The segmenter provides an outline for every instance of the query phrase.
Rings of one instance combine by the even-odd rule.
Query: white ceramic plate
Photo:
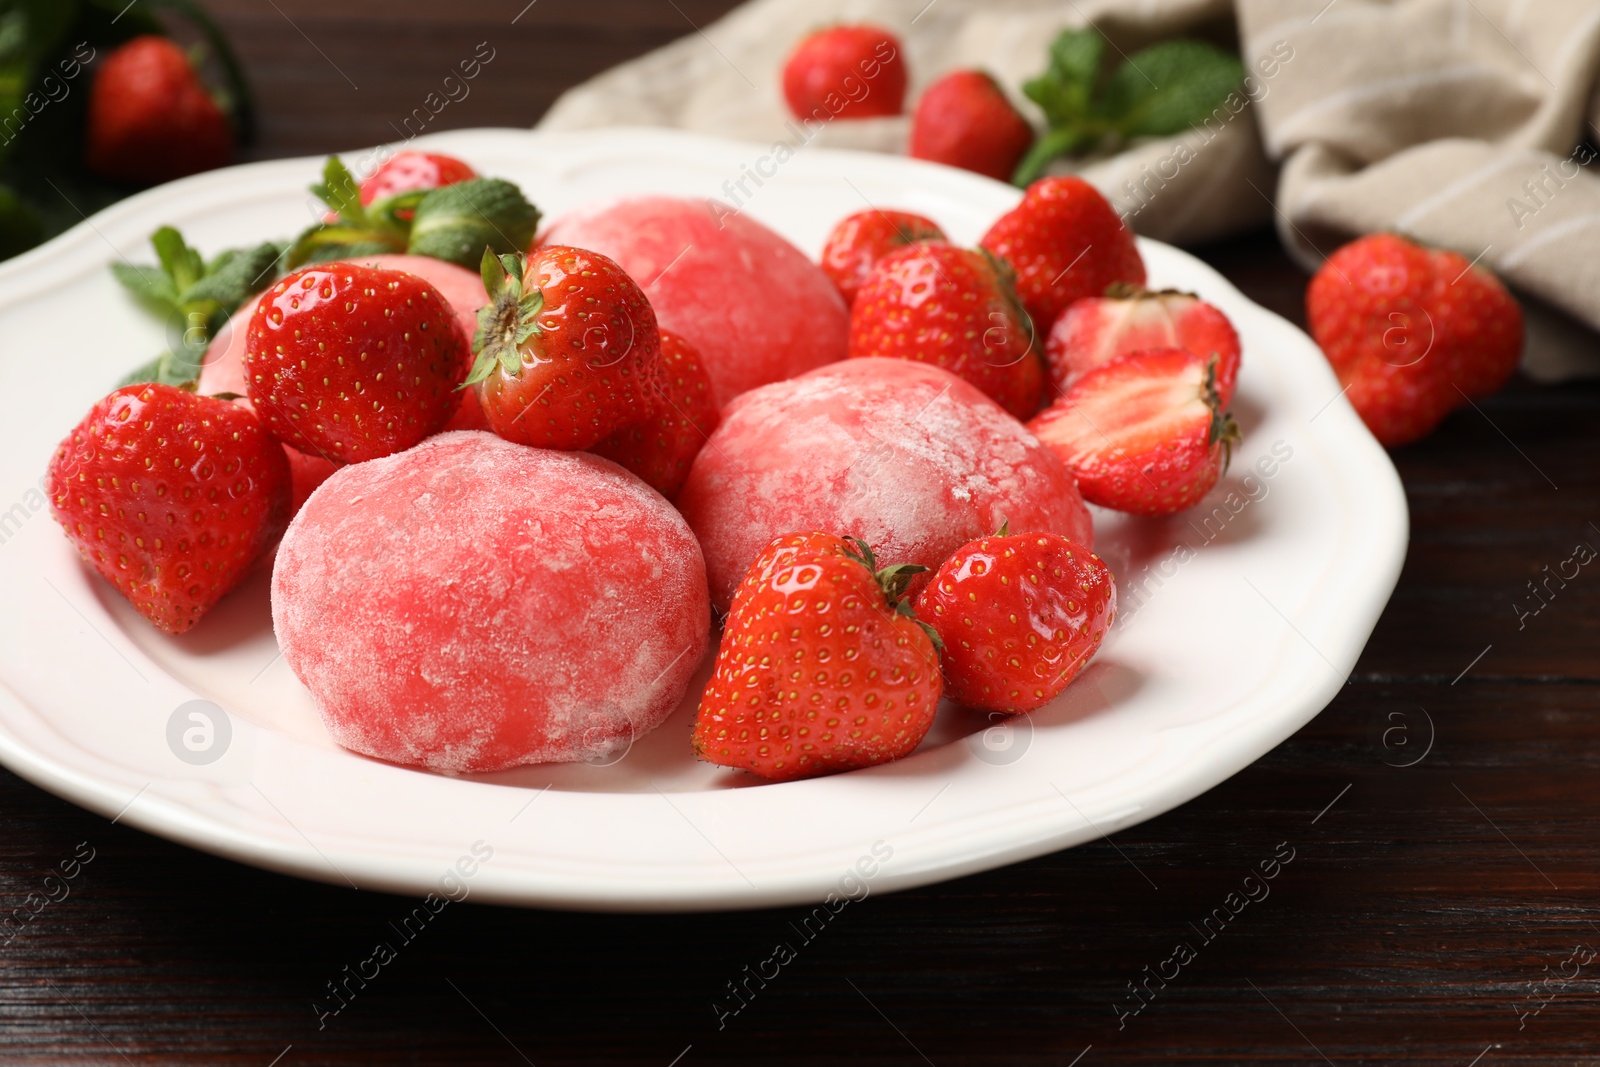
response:
[[[30,780],[89,809],[215,854],[306,877],[367,888],[569,908],[661,911],[776,905],[927,884],[1069,847],[1160,814],[1221,782],[1285,739],[1323,708],[1345,680],[1396,582],[1408,535],[1404,495],[1386,455],[1361,426],[1315,346],[1293,326],[1255,305],[1199,260],[1165,245],[1141,240],[1152,286],[1196,290],[1235,322],[1245,349],[1235,412],[1246,431],[1231,472],[1199,509],[1165,522],[1096,515],[1100,550],[1118,577],[1123,616],[1092,668],[1050,707],[1005,726],[948,707],[920,752],[894,765],[798,783],[770,784],[694,761],[687,747],[693,700],[614,764],[538,767],[471,779],[443,777],[374,762],[336,748],[280,657],[270,630],[265,573],[234,594],[197,630],[177,640],[158,634],[83,566],[48,514],[38,483],[55,444],[119,375],[165,346],[164,330],[117,288],[106,266],[120,257],[149,263],[148,233],[170,222],[205,252],[295,232],[310,219],[306,186],[319,175],[320,159],[256,164],[198,176],[132,197],[0,269],[0,397],[0,605],[0,761]],[[770,148],[647,129],[560,135],[480,129],[423,139],[522,186],[550,218],[593,199],[636,191],[719,197],[748,169],[773,170]],[[887,156],[808,149],[783,163],[744,208],[815,256],[832,222],[871,203],[931,215],[959,242],[972,242],[1019,194],[966,173]],[[231,738],[213,734],[208,765],[180,760],[168,734],[179,706],[200,698],[225,708]]]

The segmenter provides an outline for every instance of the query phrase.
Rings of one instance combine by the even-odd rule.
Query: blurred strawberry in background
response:
[[[827,121],[832,118],[859,118],[899,115],[903,110],[908,75],[899,38],[881,27],[863,24],[832,26],[802,39],[786,62],[783,72],[783,90],[789,107],[797,118]]]
[[[977,70],[960,70],[944,76],[927,89],[919,101],[914,115],[909,152],[910,156],[966,169],[1002,181],[1009,181],[1034,141],[1034,130],[990,75]]]
[[[85,157],[90,170],[105,178],[137,184],[154,184],[226,165],[233,155],[233,138],[226,115],[207,89],[187,54],[176,44],[163,36],[146,34],[111,51],[95,75],[90,93]]]

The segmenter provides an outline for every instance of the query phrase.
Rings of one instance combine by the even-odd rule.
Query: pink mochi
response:
[[[407,272],[430,282],[452,307],[467,336],[471,338],[475,332],[477,311],[489,302],[480,275],[452,263],[425,256],[382,254],[356,258],[350,262]],[[255,308],[258,298],[252,298],[238,309],[212,340],[205,354],[199,379],[199,392],[206,394],[229,392],[245,395],[247,391],[242,362],[244,347],[244,327]],[[462,406],[448,428],[453,429],[487,428],[475,390],[462,390]]]
[[[618,465],[593,455],[526,448],[481,431],[438,434],[403,453],[341,468],[311,495],[282,538],[272,577],[272,621],[285,661],[312,694],[331,736],[344,747],[380,759],[447,773],[486,772],[531,763],[581,760],[604,754],[659,726],[681,701],[708,644],[710,619],[703,556],[685,521],[660,495]]]
[[[648,295],[661,327],[686,339],[697,349],[714,385],[719,405],[749,389],[796,375],[846,357],[849,311],[830,279],[800,250],[763,225],[715,201],[655,196],[625,199],[580,210],[557,219],[539,239],[539,245],[568,245],[599,252],[617,261]]]
[[[815,530],[864,538],[883,564],[914,563],[936,570],[961,544],[994,533],[1006,521],[1012,533],[1051,532],[1092,548],[1092,523],[1073,476],[1054,452],[979,390],[940,368],[906,359],[866,358],[843,362],[746,393],[724,410],[722,422],[697,457],[677,502],[705,552],[713,603],[722,611],[754,558],[778,535]]]

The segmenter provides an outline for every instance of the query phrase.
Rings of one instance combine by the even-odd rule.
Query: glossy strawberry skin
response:
[[[961,70],[945,75],[924,92],[914,113],[909,149],[910,156],[972,171],[1002,181],[1008,181],[1034,140],[1034,131],[990,75],[976,70]]]
[[[537,447],[573,450],[589,449],[617,431],[648,418],[655,409],[661,371],[661,343],[654,311],[638,285],[613,260],[594,252],[563,246],[548,246],[528,255],[524,277],[542,294],[543,304],[536,317],[541,332],[521,346],[522,362],[514,373],[498,367],[478,386],[485,416],[492,430],[508,440]]]
[[[405,192],[431,190],[474,178],[478,176],[470,165],[454,157],[442,154],[405,150],[397,153],[379,166],[360,185],[359,192],[362,205],[369,206],[376,202]]]
[[[163,36],[150,35],[133,38],[110,53],[96,73],[89,93],[85,158],[90,169],[105,178],[136,184],[153,184],[227,165],[232,155],[232,136],[227,118],[208,92],[181,48]]]
[[[280,534],[289,515],[290,473],[285,453],[249,407],[162,384],[146,383],[122,387],[96,403],[58,448],[49,465],[46,485],[55,517],[87,563],[115,587],[144,617],[166,633],[179,634],[190,628],[247,574],[260,552]]]
[[[820,261],[821,268],[833,281],[848,305],[853,303],[861,286],[879,261],[902,248],[914,243],[946,240],[945,235],[937,224],[922,216],[903,211],[870,209],[849,216],[835,226],[825,242]]]
[[[778,537],[755,560],[736,593],[725,626],[714,673],[701,700],[693,735],[695,754],[715,764],[745,769],[769,779],[787,780],[878,764],[903,757],[917,747],[931,725],[942,688],[936,648],[917,622],[891,608],[871,569],[850,555],[855,546],[836,535],[815,532]]]
[[[694,347],[677,335],[665,330],[659,332],[661,347],[661,370],[653,415],[639,423],[623,428],[595,445],[591,450],[624,466],[671,501],[682,487],[694,459],[721,420],[714,389]]]
[[[1040,406],[1044,381],[1043,363],[1033,339],[1031,322],[1019,304],[1000,265],[980,251],[942,243],[924,243],[907,247],[881,260],[861,288],[852,307],[848,352],[850,358],[886,357],[909,359],[934,364],[970,382],[1019,419],[1029,418]]]
[[[1018,292],[1041,332],[1048,331],[1059,315],[1077,299],[1103,295],[1109,286],[1117,282],[1143,287],[1146,272],[1132,234],[1105,198],[1088,183],[1074,176],[1046,177],[1030,184],[1020,204],[995,222],[979,243],[1010,264],[1016,273]]]
[[[358,462],[399,452],[440,430],[460,405],[455,390],[467,372],[467,341],[452,309],[432,285],[413,275],[398,271],[342,263],[308,268],[288,275],[262,296],[248,322],[243,360],[248,395],[272,434],[288,445],[336,463]]]
[[[1120,292],[1113,286],[1114,296],[1084,298],[1071,305],[1054,323],[1044,347],[1053,385],[1063,394],[1080,375],[1098,366],[1134,352],[1159,348],[1182,348],[1202,357],[1218,357],[1217,390],[1224,407],[1232,403],[1241,357],[1239,337],[1226,316],[1218,309],[1190,293],[1131,290]]]
[[[788,58],[783,71],[783,92],[793,115],[799,119],[859,118],[898,115],[903,109],[907,78],[901,43],[892,33],[879,27],[864,24],[831,26],[803,38]]]
[[[1032,711],[1058,696],[1093,658],[1116,615],[1116,593],[1111,573],[1096,554],[1056,534],[1029,533],[985,538],[966,544],[941,566],[916,603],[918,615],[938,632],[943,642],[942,659],[947,696],[978,710],[1014,713]]]
[[[1208,367],[1214,362],[1180,349],[1159,349],[1128,355],[1087,372],[1062,397],[1027,425],[1042,442],[1054,449],[1073,472],[1086,501],[1133,514],[1168,515],[1193,506],[1213,488],[1225,467],[1238,433],[1208,381]]]
[[[1520,306],[1493,275],[1453,252],[1425,249],[1391,233],[1366,236],[1335,251],[1313,277],[1306,295],[1310,329],[1345,388],[1346,396],[1377,439],[1387,447],[1398,447],[1430,434],[1450,411],[1499,390],[1516,370],[1523,344],[1523,318]]]

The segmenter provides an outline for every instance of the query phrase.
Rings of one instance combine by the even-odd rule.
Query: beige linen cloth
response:
[[[1016,88],[1046,66],[1048,43],[1059,29],[1094,24],[1123,55],[1173,34],[1200,36],[1238,48],[1250,78],[1203,126],[1176,137],[1135,143],[1102,158],[1064,163],[1095,184],[1141,234],[1190,245],[1273,220],[1288,250],[1309,267],[1354,235],[1388,229],[1486,264],[1518,290],[1529,310],[1528,372],[1545,380],[1600,373],[1600,256],[1600,167],[1585,140],[1600,141],[1600,0],[794,0],[752,0],[720,20],[569,91],[551,108],[540,128],[571,129],[618,124],[656,124],[801,148],[806,144],[904,152],[909,118],[833,121],[810,136],[794,125],[781,96],[779,72],[790,48],[806,31],[837,21],[871,21],[895,30],[904,42],[911,78],[907,106],[939,75],[956,67],[979,67],[994,73],[1037,124],[1043,118]]]

